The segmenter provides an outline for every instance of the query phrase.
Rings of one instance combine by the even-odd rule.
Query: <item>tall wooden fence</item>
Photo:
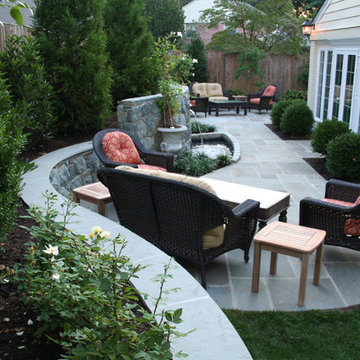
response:
[[[5,47],[5,43],[8,36],[12,35],[16,35],[20,36],[22,35],[29,36],[32,29],[25,26],[21,26],[12,24],[5,24],[2,26],[0,26],[0,51],[3,51]]]
[[[260,68],[264,75],[262,79],[265,85],[270,84],[275,84],[279,86],[280,93],[288,89],[306,90],[306,84],[298,82],[298,77],[303,72],[303,68],[308,62],[310,58],[306,55],[301,55],[297,57],[285,55],[280,55],[272,56],[268,55],[267,57],[260,61]],[[209,82],[215,82],[219,83],[226,89],[239,89],[245,91],[245,93],[256,92],[261,90],[252,83],[257,79],[253,78],[249,78],[242,76],[235,80],[235,71],[240,65],[236,54],[225,54],[221,52],[210,51],[208,55]]]

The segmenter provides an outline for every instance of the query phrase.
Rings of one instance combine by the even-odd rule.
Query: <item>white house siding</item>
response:
[[[337,54],[345,54],[345,57],[351,55],[351,57],[356,56],[355,67],[354,87],[351,115],[349,125],[353,131],[359,132],[360,128],[360,123],[359,119],[360,115],[360,0],[326,0],[323,6],[314,20],[315,26],[310,38],[311,42],[308,96],[308,104],[313,110],[315,115],[318,102],[319,102],[318,94],[320,63],[320,55],[322,50],[326,53],[332,50],[333,56],[333,60],[332,67],[336,62],[336,58]],[[315,116],[317,120],[321,121],[322,119]]]

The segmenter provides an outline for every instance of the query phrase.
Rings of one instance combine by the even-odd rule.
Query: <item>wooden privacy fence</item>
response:
[[[12,35],[16,35],[20,36],[22,35],[29,36],[31,31],[31,28],[25,26],[21,26],[12,24],[4,24],[2,27],[0,24],[0,51],[3,51],[5,48],[5,43],[8,36]]]
[[[288,89],[307,90],[307,85],[303,83],[298,83],[298,77],[303,71],[303,67],[309,62],[309,55],[299,55],[298,57],[286,55],[278,55],[272,56],[268,55],[267,57],[260,61],[260,68],[265,76],[261,79],[265,85],[270,84],[275,84],[279,86],[280,93]],[[240,65],[236,54],[225,54],[221,52],[209,51],[208,57],[209,82],[215,82],[219,83],[226,89],[239,89],[245,91],[245,93],[258,92],[260,89],[253,84],[254,78],[249,79],[241,75],[236,81],[235,76],[235,71]]]

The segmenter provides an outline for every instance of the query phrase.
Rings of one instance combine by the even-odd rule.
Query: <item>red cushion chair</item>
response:
[[[357,250],[360,250],[360,184],[357,184],[333,179],[326,183],[325,197],[321,200],[308,198],[301,200],[300,205],[300,217],[299,221],[300,225],[321,229],[327,232],[325,240],[326,244],[345,247]]]
[[[150,151],[145,148],[139,140],[129,133],[118,129],[105,129],[96,133],[93,139],[93,147],[95,152],[99,158],[106,167],[114,168],[121,165],[127,165],[138,168],[143,168],[155,170],[173,171],[173,167],[174,155],[169,153]]]
[[[274,99],[278,92],[278,86],[273,84],[268,86],[259,93],[252,93],[248,94],[248,98],[247,99],[249,106],[249,111],[252,109],[258,109],[260,114],[263,109],[267,111],[271,109],[273,104]]]

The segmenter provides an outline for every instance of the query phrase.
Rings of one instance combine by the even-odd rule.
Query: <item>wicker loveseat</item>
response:
[[[325,240],[325,244],[344,247],[356,250],[360,250],[360,184],[357,184],[333,179],[327,182],[324,199],[319,199],[305,198],[300,201],[300,217],[299,221],[300,225],[321,229],[327,232]]]
[[[233,95],[229,93],[224,90],[220,84],[216,83],[193,83],[189,85],[189,90],[190,94],[192,97],[203,98],[208,98],[208,101],[222,101],[231,100]]]
[[[224,253],[237,248],[244,250],[244,256],[246,263],[249,258],[249,249],[256,229],[259,201],[248,200],[232,209],[211,192],[210,186],[205,184],[199,179],[172,173],[131,168],[122,166],[115,169],[103,168],[98,171],[98,178],[109,189],[120,223],[124,226],[153,244],[171,256],[197,264],[201,270],[202,284],[206,288],[205,267],[211,260]],[[193,179],[199,186],[194,185]]]

